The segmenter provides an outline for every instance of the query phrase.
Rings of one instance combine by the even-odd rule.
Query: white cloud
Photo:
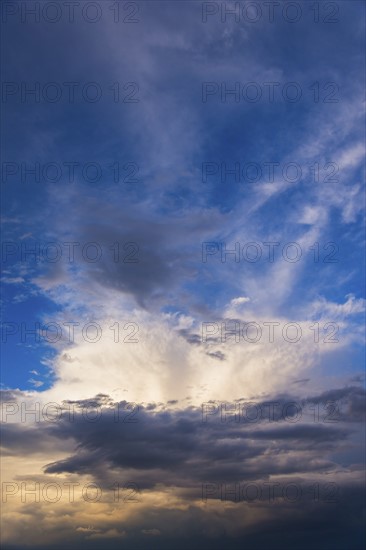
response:
[[[239,297],[232,299],[231,302],[230,301],[231,305],[235,307],[236,306],[241,305],[250,301],[250,298],[246,297]]]

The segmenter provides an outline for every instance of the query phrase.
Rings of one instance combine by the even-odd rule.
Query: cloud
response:
[[[25,282],[24,278],[20,277],[2,277],[1,280],[3,283],[10,284],[18,284],[23,283]]]
[[[239,297],[231,300],[231,305],[236,306],[241,305],[250,301],[250,298],[246,297]]]
[[[4,29],[8,43],[7,79],[29,83],[78,80],[78,93],[85,82],[98,81],[104,90],[100,102],[8,102],[9,156],[27,164],[57,162],[63,169],[59,182],[23,180],[21,170],[4,190],[9,215],[3,224],[6,239],[20,246],[57,241],[64,250],[59,262],[26,262],[12,256],[2,279],[8,288],[3,307],[20,322],[33,317],[63,327],[61,340],[36,347],[17,345],[10,351],[12,369],[3,396],[3,452],[7,481],[20,489],[6,504],[3,547],[114,549],[148,550],[245,548],[351,550],[363,549],[362,512],[364,392],[360,384],[360,353],[365,303],[359,289],[361,236],[364,93],[360,82],[362,21],[357,3],[351,1],[335,26],[313,21],[314,11],[301,4],[302,20],[290,24],[279,6],[275,22],[269,23],[264,3],[258,23],[248,19],[255,6],[240,6],[240,18],[222,11],[237,6],[214,2],[210,7],[219,11],[203,23],[200,2],[141,2],[137,6],[139,24],[116,23],[116,10],[107,6],[99,23],[61,21],[51,25],[44,21],[23,25],[19,11]],[[220,250],[205,263],[202,259],[202,242],[222,243],[230,251],[236,243],[257,242],[262,254],[258,262],[221,256]],[[266,97],[266,82],[280,83],[275,101],[248,102],[223,93],[238,83],[258,82]],[[77,502],[64,493],[58,503],[34,499],[34,483],[78,483]],[[254,502],[222,498],[222,490],[236,483],[254,483],[263,493]],[[139,83],[139,103],[113,102],[112,85],[124,94],[126,81]],[[302,86],[300,103],[284,102],[282,84],[296,81]],[[92,159],[102,167],[102,178],[94,183],[87,181],[81,167]],[[98,483],[105,498],[90,504],[81,490],[88,483]],[[140,488],[138,503],[116,499],[116,483],[130,496],[131,481]],[[285,261],[282,248],[293,241],[302,249],[299,262]],[[83,256],[83,245],[96,242],[103,253],[96,263]],[[296,183],[283,177],[283,165],[296,162],[302,174]],[[101,339],[91,343],[81,328],[90,322],[100,325]],[[284,485],[300,485],[303,496],[294,503],[281,492]],[[242,176],[248,163],[260,166],[263,176],[256,183]],[[217,94],[202,102],[202,82],[217,82]],[[260,326],[261,338],[256,342],[244,338],[247,324]],[[328,83],[338,84],[339,102],[324,101]],[[271,502],[264,492],[269,483],[280,484],[280,497]],[[74,182],[69,182],[64,162],[78,161]],[[267,162],[280,164],[273,182],[265,178]],[[336,264],[325,262],[328,243],[336,244]],[[204,181],[204,162],[214,163],[218,173]],[[73,262],[66,256],[66,242],[78,243]],[[128,162],[138,168],[135,182],[125,178]],[[267,258],[267,242],[278,242],[273,263]],[[38,363],[49,367],[44,382],[28,376],[38,376]],[[202,484],[211,486],[213,498],[202,499]],[[240,178],[224,171],[240,162]],[[75,322],[75,336],[71,342],[65,324]],[[325,501],[336,483],[338,502]],[[211,323],[213,331],[204,342],[204,323]],[[31,485],[30,494],[22,500],[22,483]],[[319,83],[320,102],[314,101],[314,82]],[[301,330],[298,343],[284,336]],[[270,342],[268,324],[275,325],[275,340]],[[124,17],[131,6],[125,4],[118,15]],[[326,341],[334,328],[338,341]],[[118,183],[115,179],[117,162],[121,172]],[[126,421],[115,417],[117,407]]]
[[[274,395],[255,400],[263,413],[256,423],[251,413],[235,422],[233,403],[224,411],[224,423],[219,403],[206,404],[206,422],[202,421],[202,407],[173,409],[163,404],[140,409],[135,423],[115,422],[116,405],[105,394],[77,403],[73,422],[66,414],[54,423],[44,421],[32,426],[6,425],[4,444],[11,460],[19,461],[11,453],[43,456],[44,475],[28,474],[24,464],[14,477],[15,483],[28,482],[33,488],[35,480],[42,485],[74,483],[76,487],[74,502],[71,506],[65,497],[53,504],[46,502],[23,504],[22,508],[16,507],[17,497],[9,497],[6,506],[10,514],[7,534],[14,542],[32,528],[32,542],[36,545],[40,535],[31,527],[36,519],[57,512],[58,521],[48,526],[46,540],[57,548],[57,541],[62,530],[64,540],[84,542],[100,540],[110,548],[107,541],[123,537],[127,545],[139,543],[139,535],[151,539],[159,537],[163,545],[177,533],[194,540],[203,536],[215,537],[226,529],[229,548],[255,537],[275,536],[275,545],[283,542],[280,534],[274,536],[273,525],[286,526],[295,533],[307,526],[316,508],[319,521],[325,524],[339,515],[338,536],[342,538],[352,522],[356,533],[360,532],[361,519],[358,511],[361,500],[362,456],[354,445],[363,430],[359,407],[366,394],[360,387],[343,387],[302,399],[295,395]],[[117,480],[121,487],[128,479],[138,490],[135,504],[116,503],[114,490]],[[81,488],[88,483],[96,485],[104,496],[99,502],[90,504],[81,498]],[[82,411],[87,405],[91,407],[100,405],[102,413],[97,422],[86,422]],[[329,401],[338,403],[337,422],[324,422],[329,411],[325,406]],[[332,506],[325,501],[328,494],[327,483],[336,488],[337,497]],[[250,487],[261,491],[261,496],[250,501],[243,496]],[[291,500],[294,487],[302,488],[301,500],[295,502]],[[266,492],[270,486],[279,487],[272,503]],[[297,422],[298,410],[287,406],[294,402],[301,406],[304,415]],[[319,484],[321,501],[314,503],[312,491]],[[64,457],[47,464],[44,459],[58,454]],[[277,403],[273,416],[268,415],[269,403]],[[280,496],[286,486],[289,492],[289,501]],[[15,522],[21,521],[21,529],[15,534]],[[247,407],[248,401],[243,399],[237,404]],[[320,414],[319,421],[313,414],[318,410]],[[236,485],[238,499],[232,494]],[[312,522],[315,532],[310,539],[319,535]],[[288,417],[282,415],[285,405]],[[124,411],[124,402],[119,404]]]
[[[43,384],[44,386],[44,382],[40,381],[41,380],[36,380],[32,378],[27,381],[33,385],[33,386],[37,388],[42,386]]]

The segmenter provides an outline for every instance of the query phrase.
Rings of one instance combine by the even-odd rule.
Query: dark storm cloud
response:
[[[64,402],[65,410],[72,405],[74,412],[72,416],[64,414],[55,422],[44,422],[27,426],[20,424],[3,424],[2,444],[6,454],[21,452],[36,453],[41,449],[49,449],[60,441],[73,441],[77,452],[67,458],[45,466],[46,473],[79,472],[92,474],[102,466],[133,470],[140,473],[149,487],[161,481],[162,470],[171,484],[187,486],[202,478],[220,479],[226,475],[233,479],[241,479],[249,473],[251,477],[267,472],[268,474],[310,471],[315,468],[335,467],[329,456],[342,447],[344,443],[357,429],[356,423],[362,420],[361,410],[364,404],[365,392],[356,386],[334,390],[303,400],[304,412],[309,404],[333,402],[337,399],[339,406],[336,422],[314,422],[311,415],[297,416],[301,402],[291,395],[279,396],[249,404],[239,399],[239,406],[248,406],[247,413],[235,421],[230,406],[225,417],[214,402],[201,408],[190,407],[182,410],[173,410],[153,403],[136,409],[134,416],[126,417],[126,411],[131,412],[126,401],[116,406],[108,395],[100,394],[91,399]],[[101,414],[95,421],[92,415],[85,415],[85,409],[92,411],[97,408]],[[279,448],[285,461],[280,461],[276,455]],[[3,397],[8,403],[10,397],[9,392],[3,392]],[[261,415],[255,420],[254,412],[260,409]],[[272,460],[268,461],[268,453],[276,453]],[[254,468],[251,461],[254,457],[257,462]],[[319,459],[317,467],[311,461]],[[286,416],[282,413],[286,406]]]
[[[116,421],[115,412],[106,407],[97,422],[85,422],[76,414],[74,423],[62,421],[42,429],[45,436],[58,439],[73,438],[77,445],[77,451],[68,458],[45,465],[45,473],[88,473],[108,478],[107,471],[117,469],[133,471],[145,488],[162,482],[187,488],[202,480],[236,480],[248,478],[253,479],[266,475],[313,472],[338,468],[330,456],[341,447],[354,430],[347,427],[347,415],[342,415],[342,423],[315,423],[305,419],[294,423],[294,414],[287,413],[287,423],[281,415],[273,416],[270,423],[264,416],[256,424],[244,418],[239,422],[228,421],[222,422],[219,414],[208,417],[206,422],[202,422],[202,409],[192,407],[184,410],[159,410],[149,406],[138,411],[135,423],[123,423]],[[273,402],[281,403],[297,402],[294,398],[273,397]],[[352,391],[336,390],[334,395],[352,396]],[[262,409],[268,405],[268,401],[262,401]],[[92,406],[97,400],[87,400]],[[348,420],[353,424],[353,416]]]
[[[26,427],[22,425],[6,424],[2,424],[1,429],[1,451],[3,456],[13,456],[19,454],[29,455],[30,454],[46,453],[53,449],[58,449],[61,453],[63,446],[63,442],[60,440],[48,437],[46,435],[47,430],[43,430],[38,427]]]
[[[64,407],[73,406],[75,412],[72,423],[67,415],[57,422],[26,426],[10,424],[3,425],[3,444],[6,455],[31,455],[41,452],[49,456],[71,454],[44,466],[44,476],[16,476],[15,481],[48,483],[67,476],[76,482],[90,477],[105,491],[109,491],[116,481],[128,479],[137,484],[142,498],[156,490],[170,491],[189,507],[185,510],[160,508],[150,507],[144,509],[144,519],[132,516],[126,527],[129,536],[123,538],[123,549],[169,550],[170,537],[190,537],[190,547],[199,549],[208,528],[215,523],[215,535],[225,548],[236,550],[246,545],[270,543],[270,548],[287,549],[300,537],[297,547],[307,550],[307,546],[327,548],[327,542],[332,541],[331,549],[344,550],[345,533],[353,532],[352,544],[345,547],[350,550],[362,550],[362,489],[352,482],[352,471],[357,472],[357,465],[335,459],[333,454],[349,446],[356,427],[354,417],[336,424],[288,423],[276,415],[271,423],[265,418],[254,424],[248,421],[221,423],[219,415],[213,415],[203,424],[201,408],[191,407],[179,410],[167,408],[178,403],[162,404],[151,403],[139,409],[134,424],[116,421],[116,404],[106,395],[101,393],[90,399],[64,401]],[[300,502],[288,502],[281,499],[269,504],[264,494],[254,503],[236,502],[229,515],[221,498],[222,487],[252,483],[263,488],[273,480],[283,486],[291,482],[302,488],[304,495]],[[91,550],[99,550],[101,538],[94,541],[81,531],[77,534],[61,523],[53,528],[71,548],[82,546]],[[332,504],[311,500],[311,487],[320,480],[322,486],[337,479],[338,501]],[[354,388],[342,388],[307,398],[309,403],[322,402],[321,398],[341,397],[347,405],[363,394]],[[98,525],[101,534],[107,533],[102,546],[107,550],[121,547],[121,539],[107,536],[108,528],[120,530],[120,520],[112,515],[108,527]],[[23,506],[21,512],[29,521],[41,523],[44,519],[42,511],[35,504]],[[296,402],[296,396],[280,395],[257,403],[264,408],[270,402],[281,403]],[[80,411],[100,407],[101,415],[97,422],[87,422]],[[203,488],[207,484],[216,491],[202,510],[196,503],[202,499]],[[241,525],[242,518],[254,514],[264,515],[258,525]],[[210,509],[210,502],[222,507],[226,520]],[[145,531],[154,530],[163,534],[155,539],[142,534],[141,524]],[[128,402],[122,401],[117,410],[125,411]],[[225,534],[231,527],[236,532],[235,537]],[[27,526],[17,527],[26,533]],[[5,392],[6,399],[12,396]]]
[[[366,412],[366,404],[365,391],[362,387],[354,386],[350,386],[348,387],[331,390],[324,392],[318,396],[308,398],[306,402],[315,404],[324,403],[337,403],[338,405],[339,419],[345,420],[349,422],[359,422],[364,421]]]

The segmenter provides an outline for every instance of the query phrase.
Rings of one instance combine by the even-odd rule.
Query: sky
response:
[[[2,539],[3,549],[125,549],[246,548],[357,550],[363,548],[365,437],[364,294],[365,6],[360,0],[279,2],[211,2],[165,0],[76,2],[4,0],[1,5],[2,33],[1,255]]]

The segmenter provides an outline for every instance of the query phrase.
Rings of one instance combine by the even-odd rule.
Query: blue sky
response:
[[[2,391],[5,403],[82,403],[95,399],[105,408],[124,400],[141,404],[145,421],[157,435],[166,421],[173,445],[166,483],[137,460],[135,471],[116,443],[107,421],[82,435],[75,427],[61,424],[53,431],[45,424],[5,423],[10,435],[5,457],[15,460],[7,479],[46,479],[53,473],[86,474],[103,485],[103,467],[115,473],[128,467],[158,506],[157,525],[144,526],[139,512],[123,520],[124,530],[103,517],[99,526],[89,529],[81,508],[66,527],[61,517],[51,529],[40,506],[46,532],[44,540],[32,534],[29,545],[55,547],[65,541],[74,544],[132,544],[135,536],[143,549],[145,538],[168,546],[172,535],[162,527],[168,516],[161,496],[175,486],[172,523],[198,545],[209,531],[213,545],[229,535],[233,549],[241,542],[265,544],[272,525],[289,525],[290,541],[310,525],[311,538],[302,537],[303,545],[340,548],[351,529],[350,519],[344,522],[342,533],[328,532],[328,512],[324,512],[324,530],[312,525],[307,509],[298,527],[294,516],[279,507],[272,517],[257,509],[247,525],[234,513],[216,530],[210,531],[211,511],[203,511],[189,492],[200,477],[190,467],[189,446],[196,445],[196,460],[204,465],[207,458],[200,445],[184,435],[184,426],[196,426],[201,403],[274,398],[311,402],[338,394],[344,410],[338,435],[324,433],[325,445],[308,458],[306,444],[316,447],[320,432],[296,436],[291,447],[280,433],[277,447],[287,457],[280,474],[315,480],[327,468],[348,493],[360,480],[363,448],[355,435],[363,432],[357,412],[364,387],[364,111],[364,3],[357,1],[280,3],[271,22],[264,2],[253,2],[263,13],[257,22],[249,22],[248,2],[226,3],[226,9],[237,9],[237,17],[225,14],[225,2],[173,1],[120,2],[120,21],[113,21],[112,1],[96,2],[100,19],[92,24],[93,8],[81,1],[70,23],[66,6],[58,1],[60,19],[52,24],[52,6],[36,20],[25,10],[35,2],[3,2],[2,143]],[[265,456],[275,448],[256,445],[258,434],[253,433],[246,474],[251,470],[250,453],[258,453],[258,479],[270,475]],[[35,445],[23,437],[26,429],[45,439],[44,456],[36,455],[28,470],[21,454],[34,452]],[[12,504],[6,542],[12,549],[21,543],[16,526],[24,514]],[[49,334],[22,338],[22,328],[33,329],[37,323],[60,328],[60,339]],[[261,326],[262,338],[254,345],[243,338],[243,327],[250,322]],[[138,456],[150,437],[140,427],[130,443]],[[284,326],[291,322],[301,329],[301,338],[293,344],[283,336]],[[240,327],[239,341],[221,338],[221,325]],[[217,467],[212,478],[224,483],[228,465],[220,466],[220,452],[217,448]],[[153,460],[164,469],[163,454],[169,451],[169,437]],[[219,328],[211,340],[203,342],[205,322]],[[268,342],[268,323],[277,323],[274,342]],[[180,512],[189,502],[192,506],[191,522]],[[104,463],[99,428],[106,429]],[[23,256],[32,246],[40,249],[37,258]],[[249,243],[262,253],[259,261],[250,261],[254,249]],[[290,548],[276,533],[276,548]],[[313,324],[318,322],[320,342],[315,342]],[[341,443],[349,437],[352,449],[348,454]],[[202,446],[219,434],[199,437]],[[232,461],[239,482],[245,473]],[[238,247],[239,257],[220,255]],[[119,326],[119,343],[113,341],[113,327]],[[361,536],[355,535],[353,550],[362,546]],[[211,253],[202,261],[206,243],[211,243]],[[100,328],[100,339],[94,339],[92,324]],[[267,243],[276,243],[272,262]],[[334,328],[338,342],[326,341]],[[359,514],[357,496],[348,497]],[[250,100],[255,89],[262,95],[256,102]],[[28,538],[31,522],[20,531]],[[302,257],[293,262],[294,245]],[[74,337],[70,339],[69,325],[74,322]],[[174,480],[174,467],[184,472]],[[151,514],[151,500],[143,510]],[[182,436],[182,449],[174,437]],[[228,430],[232,445],[236,436]]]

